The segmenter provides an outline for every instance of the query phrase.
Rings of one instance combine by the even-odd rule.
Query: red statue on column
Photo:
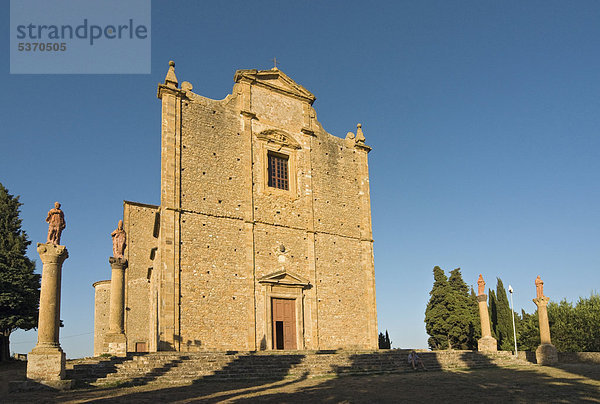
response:
[[[535,280],[537,298],[543,297],[544,296],[543,291],[543,286],[544,282],[541,279],[539,274]]]
[[[480,274],[477,282],[478,284],[478,295],[483,295],[485,292],[485,282],[483,279],[482,275]]]

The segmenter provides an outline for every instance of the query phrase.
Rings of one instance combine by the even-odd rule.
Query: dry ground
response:
[[[8,380],[20,377],[24,374],[24,366],[20,364],[0,365],[0,402],[55,403],[160,403],[164,402],[187,403],[214,402],[335,403],[421,402],[435,403],[442,402],[537,402],[541,403],[556,402],[600,402],[600,365],[576,364],[564,364],[557,367],[526,366],[522,367],[408,373],[367,376],[353,376],[303,379],[299,380],[286,379],[274,382],[199,382],[189,386],[173,386],[161,387],[153,385],[60,392],[14,393],[8,394],[6,385]]]

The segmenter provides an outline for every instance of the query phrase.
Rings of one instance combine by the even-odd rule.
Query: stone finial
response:
[[[165,84],[171,87],[177,88],[178,84],[178,81],[176,77],[174,68],[175,66],[175,62],[173,61],[169,61],[169,68],[167,74],[165,78]]]
[[[364,143],[366,139],[365,138],[362,129],[362,125],[363,124],[359,123],[357,125],[357,130],[356,137],[355,139],[356,143]]]
[[[47,244],[59,245],[62,232],[66,227],[66,222],[64,218],[64,214],[60,207],[61,206],[59,202],[55,202],[54,208],[49,211],[45,220],[49,225],[47,240]]]
[[[483,295],[485,292],[485,282],[481,274],[480,274],[477,282],[478,286],[478,295]]]
[[[539,298],[543,297],[544,296],[543,291],[543,286],[544,282],[541,279],[539,274],[535,280],[536,290],[536,297]]]

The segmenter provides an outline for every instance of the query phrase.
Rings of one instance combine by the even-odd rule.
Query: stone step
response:
[[[163,383],[186,383],[201,379],[221,380],[238,379],[278,379],[290,377],[315,376],[334,374],[368,374],[395,373],[413,371],[407,360],[409,350],[395,350],[384,352],[363,351],[349,352],[330,352],[308,351],[256,353],[242,352],[235,353],[215,352],[180,353],[154,353],[142,355],[134,355],[124,358],[88,358],[67,362],[67,377],[89,385],[100,385],[110,383],[122,383],[141,384],[158,382]],[[459,368],[477,368],[489,366],[504,366],[531,365],[524,360],[515,359],[510,352],[501,352],[485,355],[470,351],[449,351],[447,352],[418,352],[428,370]]]

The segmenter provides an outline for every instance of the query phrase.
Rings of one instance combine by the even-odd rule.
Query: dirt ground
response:
[[[182,403],[249,402],[284,403],[326,403],[449,402],[508,402],[547,403],[600,402],[600,365],[564,364],[557,367],[541,367],[537,366],[506,368],[488,368],[484,369],[406,373],[382,375],[295,379],[288,379],[272,382],[210,382],[202,381],[186,386],[163,386],[149,385],[133,387],[119,387],[88,390],[81,389],[64,392],[7,393],[7,382],[24,374],[24,364],[0,365],[0,402],[15,403],[159,403],[167,402]]]

